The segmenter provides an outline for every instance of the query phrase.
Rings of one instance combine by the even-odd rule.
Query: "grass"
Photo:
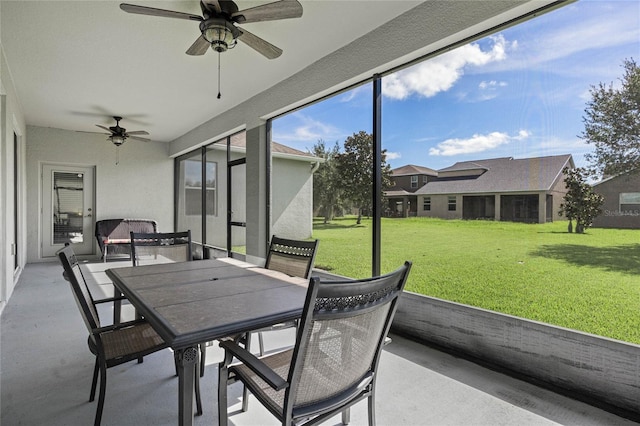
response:
[[[424,218],[382,219],[382,273],[389,272],[406,260],[413,260],[413,268],[406,289],[410,291],[629,342],[640,344],[640,230],[590,229],[584,234],[568,234],[566,221],[544,224],[524,224],[504,222],[447,220]],[[321,220],[314,221],[314,237],[320,240],[315,266],[339,274],[354,277],[364,277],[371,274],[371,221],[364,219],[361,225],[356,225],[355,218],[346,217],[324,225]]]

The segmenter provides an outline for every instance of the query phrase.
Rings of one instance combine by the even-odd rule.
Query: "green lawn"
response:
[[[640,230],[588,229],[586,234],[568,234],[566,221],[540,225],[485,221],[470,221],[409,218],[405,219],[382,219],[382,273],[388,272],[397,267],[406,259],[414,262],[406,290],[617,339],[640,344]],[[358,226],[354,218],[339,218],[326,225],[320,220],[314,221],[314,237],[320,240],[315,267],[351,277],[364,277],[371,274],[371,220],[365,220]]]

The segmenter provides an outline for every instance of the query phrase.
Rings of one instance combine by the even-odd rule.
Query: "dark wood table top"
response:
[[[299,318],[304,304],[308,280],[264,269],[235,259],[227,258],[110,269],[105,272],[116,286],[165,340],[175,349],[179,349],[212,340]]]

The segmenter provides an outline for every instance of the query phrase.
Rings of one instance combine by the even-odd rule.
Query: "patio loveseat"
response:
[[[157,221],[146,219],[107,219],[105,220],[96,221],[95,234],[103,260],[106,262],[108,254],[130,254],[130,232],[143,233],[157,233]]]

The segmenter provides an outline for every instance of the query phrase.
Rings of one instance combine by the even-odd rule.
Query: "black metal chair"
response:
[[[166,262],[183,262],[192,260],[192,246],[190,230],[186,231],[169,233],[140,233],[130,232],[131,248],[131,255],[133,266],[138,266],[142,264],[150,264]]]
[[[260,358],[256,357],[240,345],[230,340],[221,341],[219,345],[225,349],[225,359],[220,363],[218,391],[219,425],[227,425],[227,386],[237,380],[241,381],[270,412],[284,425],[299,424],[318,424],[339,413],[344,412],[357,402],[367,398],[369,425],[375,425],[375,388],[378,366],[383,344],[397,307],[397,301],[405,285],[411,266],[411,262],[406,262],[402,267],[387,275],[361,280],[322,282],[316,277],[311,278],[294,348]],[[242,362],[231,364],[234,357]]]
[[[96,300],[92,296],[81,269],[71,246],[67,246],[56,252],[64,268],[64,277],[70,283],[73,294],[89,333],[88,345],[90,350],[96,357],[89,402],[94,401],[98,378],[100,374],[100,390],[94,423],[96,426],[100,424],[104,405],[106,386],[106,369],[135,360],[141,362],[142,357],[169,347],[164,341],[145,320],[141,319],[105,326],[101,326],[97,305],[101,303],[112,302],[123,297],[118,297]],[[195,390],[199,413],[202,413],[199,390]]]
[[[192,261],[192,243],[190,230],[170,233],[140,233],[130,232],[131,248],[131,254],[133,266],[138,266],[142,264],[147,264]],[[200,378],[204,375],[205,370],[206,348],[206,343],[199,344],[201,357],[200,366]]]
[[[287,239],[273,236],[271,240],[270,246],[265,265],[266,269],[279,271],[291,276],[295,276],[303,278],[309,278],[312,269],[314,265],[315,257],[319,241],[317,240],[308,241]],[[260,356],[264,355],[264,346],[263,333],[270,331],[280,330],[297,326],[297,321],[290,321],[292,322],[277,324],[269,327],[254,331],[258,333]],[[250,334],[246,339],[250,343]]]

